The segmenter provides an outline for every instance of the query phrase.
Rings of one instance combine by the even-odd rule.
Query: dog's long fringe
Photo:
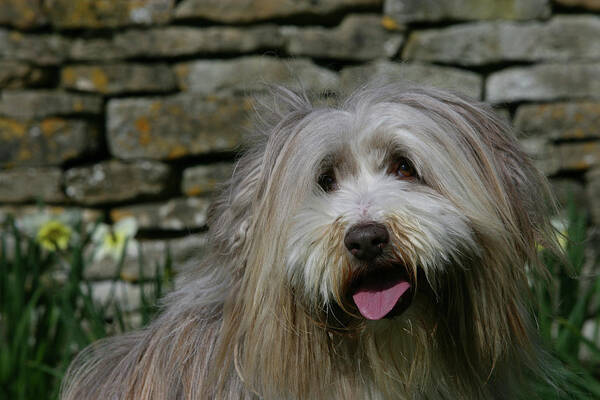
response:
[[[435,398],[513,398],[518,394],[529,396],[526,383],[531,378],[551,380],[553,371],[534,338],[535,329],[528,315],[526,266],[543,276],[536,245],[559,249],[547,216],[553,211],[547,184],[510,137],[508,128],[485,106],[433,89],[391,87],[362,89],[340,107],[357,112],[376,102],[399,103],[426,114],[443,128],[460,131],[461,144],[473,161],[481,192],[472,194],[494,217],[495,224],[476,210],[465,209],[483,252],[476,263],[444,275],[443,283],[438,283],[439,299],[419,303],[422,308],[400,322],[381,321],[376,328],[364,324],[351,335],[334,331],[301,304],[287,283],[284,271],[287,219],[293,209],[293,201],[305,188],[300,185],[283,192],[286,155],[294,150],[294,137],[315,111],[304,98],[281,89],[277,109],[263,111],[263,132],[236,165],[235,173],[210,211],[209,255],[199,268],[185,275],[181,287],[166,298],[162,314],[144,330],[99,341],[82,352],[72,364],[62,385],[62,400],[103,399],[304,399],[327,398],[352,399],[377,398],[396,399]],[[461,207],[452,191],[442,185],[434,188]]]

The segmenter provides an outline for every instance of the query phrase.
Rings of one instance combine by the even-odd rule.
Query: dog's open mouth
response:
[[[413,296],[413,283],[409,280],[405,274],[398,270],[380,270],[370,272],[361,276],[353,283],[351,293],[354,303],[363,317],[370,320],[379,320],[385,318],[390,318],[399,315],[406,310],[410,304]]]

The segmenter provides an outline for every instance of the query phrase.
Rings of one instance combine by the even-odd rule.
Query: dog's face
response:
[[[286,265],[288,278],[304,302],[325,310],[333,305],[338,306],[348,313],[374,320],[398,315],[409,306],[420,286],[435,289],[436,281],[451,268],[461,268],[461,261],[476,257],[479,251],[469,219],[460,207],[440,192],[439,185],[444,185],[457,193],[470,191],[466,179],[472,179],[469,164],[454,132],[445,132],[423,114],[395,104],[385,103],[375,105],[358,115],[351,112],[323,112],[321,121],[316,121],[319,136],[327,136],[327,140],[314,156],[316,168],[311,168],[312,187],[297,209],[289,234]],[[299,135],[299,142],[315,140],[311,131]],[[461,207],[470,207],[471,200],[467,197]],[[303,153],[301,144],[298,153]]]

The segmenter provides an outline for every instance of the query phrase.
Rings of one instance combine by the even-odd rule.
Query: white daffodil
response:
[[[68,246],[78,239],[80,235],[74,228],[81,217],[79,214],[73,212],[59,211],[47,208],[42,208],[37,211],[29,213],[18,217],[15,222],[17,229],[28,237],[33,239],[39,243],[41,247],[49,251],[65,250]]]
[[[99,224],[94,232],[92,236],[92,242],[96,245],[95,250],[94,259],[99,260],[106,257],[110,257],[117,261],[119,260],[125,250],[125,245],[135,245],[134,238],[137,232],[137,224],[134,218],[129,217],[121,220],[112,226],[105,224]]]

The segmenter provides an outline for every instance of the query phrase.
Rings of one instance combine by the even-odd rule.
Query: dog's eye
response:
[[[337,188],[337,184],[334,173],[333,171],[327,171],[319,176],[318,181],[319,186],[326,192],[330,192],[336,189]]]
[[[392,166],[392,171],[395,175],[401,179],[406,179],[411,178],[416,176],[416,172],[414,167],[411,161],[404,157],[400,157]]]

